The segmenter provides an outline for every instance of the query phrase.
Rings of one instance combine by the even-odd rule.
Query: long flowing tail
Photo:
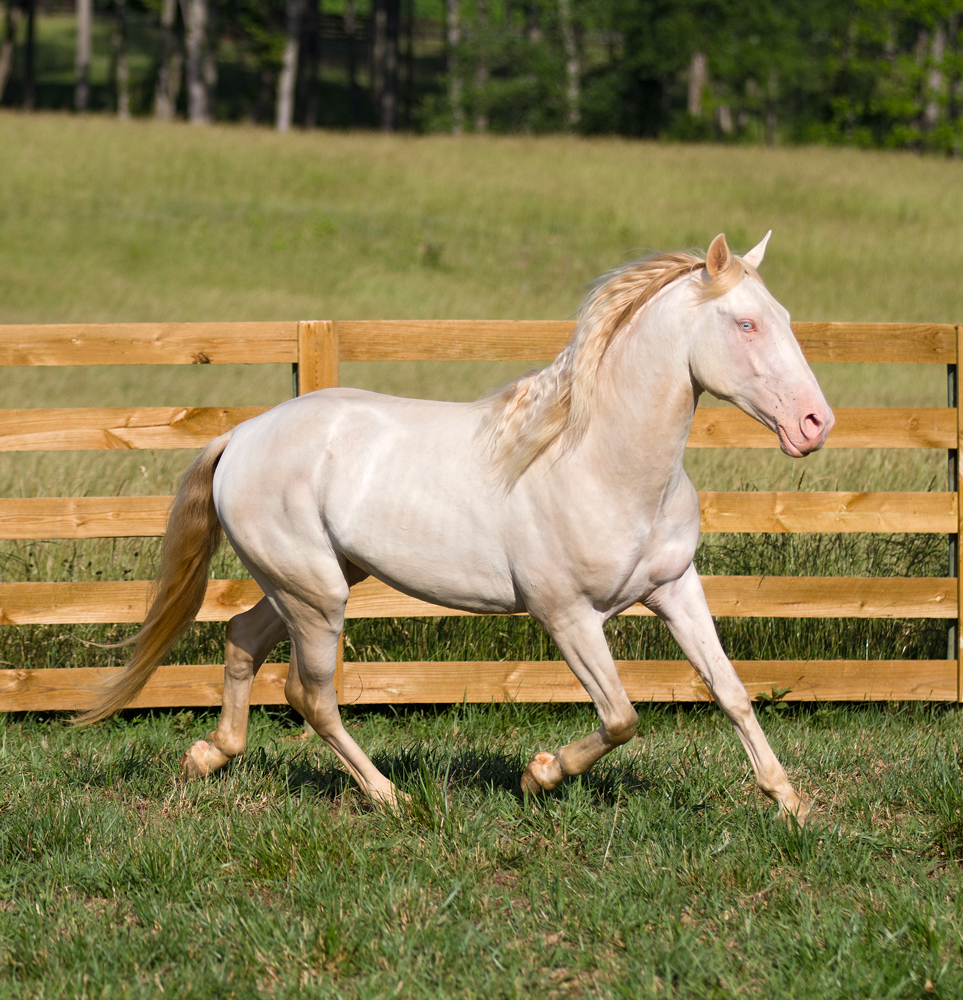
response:
[[[187,471],[172,506],[162,547],[159,573],[153,589],[153,598],[142,628],[130,641],[135,644],[133,655],[125,669],[99,692],[93,704],[75,718],[76,725],[86,725],[108,717],[126,706],[143,688],[173,644],[183,635],[198,613],[204,600],[209,565],[220,544],[221,528],[213,502],[213,478],[219,460],[231,437],[230,431],[208,443]]]

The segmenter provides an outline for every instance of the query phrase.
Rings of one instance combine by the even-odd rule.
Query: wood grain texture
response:
[[[538,662],[495,662],[345,663],[345,704],[495,702],[588,702],[590,698],[563,661]],[[862,701],[867,700],[955,700],[955,661],[856,661],[737,661],[734,665],[751,697],[790,687],[786,700],[799,701],[826,700]],[[686,660],[673,661],[617,661],[616,666],[629,698],[636,702],[711,702],[711,695]]]
[[[699,493],[703,532],[894,532],[949,533],[957,530],[957,495],[952,493],[882,493],[758,492],[736,491]],[[100,497],[0,499],[0,539],[69,539],[110,537],[156,537],[164,534],[172,496],[140,497]]]
[[[66,539],[116,537],[157,537],[165,533],[169,508],[174,496],[147,496],[143,497],[91,497],[67,498],[0,499],[0,539]]]
[[[588,696],[564,662],[473,662],[345,663],[343,701],[347,704],[373,704],[531,702],[587,702]],[[752,697],[790,687],[786,701],[956,700],[956,661],[855,661],[736,661],[735,667]],[[102,682],[122,668],[78,669],[0,670],[0,711],[78,710],[86,705]],[[635,702],[706,702],[712,698],[687,661],[619,661],[616,665],[628,696]],[[222,701],[223,667],[219,665],[161,667],[130,706],[134,708],[218,706]],[[265,664],[257,674],[251,698],[253,704],[285,704],[284,687],[288,664]]]
[[[0,670],[0,711],[28,711],[79,710],[92,701],[101,684],[122,669],[118,667],[35,670]],[[222,700],[224,667],[220,665],[208,666],[161,666],[138,696],[130,703],[131,708],[218,706]],[[253,704],[285,704],[284,687],[288,664],[264,664],[256,676],[251,699]]]
[[[926,448],[947,449],[956,447],[957,410],[948,408],[839,408],[834,411],[836,423],[825,444],[824,448]],[[712,406],[697,408],[687,444],[688,448],[779,448],[777,435],[735,407]]]
[[[186,407],[153,407],[145,408],[92,408],[0,410],[0,451],[200,448],[212,438],[266,410],[262,407],[190,408]],[[826,448],[955,448],[957,413],[955,409],[931,408],[866,408],[835,410],[837,422],[826,443]],[[779,448],[778,436],[734,407],[700,407],[696,412],[688,442],[689,448]]]
[[[706,576],[701,578],[710,609],[717,617],[815,617],[954,618],[957,613],[956,580],[947,578],[895,578]],[[401,594],[372,577],[352,587],[346,610],[346,618],[422,616],[445,617],[463,614]],[[622,613],[633,616],[648,616],[652,613],[639,603]]]
[[[575,325],[573,321],[503,321],[340,321],[341,359],[347,361],[397,360],[549,360],[567,344]],[[957,355],[956,327],[948,324],[850,323],[795,322],[791,326],[809,362],[882,362],[955,363]]]
[[[190,449],[202,447],[214,437],[265,411],[266,407],[230,407],[208,408],[176,407],[146,407],[142,408],[93,408],[0,410],[0,452],[125,449]]]
[[[793,322],[792,329],[807,359],[811,362],[874,362],[927,363],[954,364],[957,360],[957,327],[949,324],[862,323],[820,322]]]
[[[127,623],[140,623],[145,615],[152,584],[148,580],[86,583],[0,583],[0,625],[21,624]],[[263,595],[257,584],[250,580],[211,580],[208,584],[206,598],[196,619],[200,621],[225,621],[254,605]]]
[[[337,321],[341,361],[412,360],[500,360],[545,361],[552,359],[568,343],[575,325],[573,321],[453,320],[416,321],[400,320],[381,321]]]
[[[958,499],[956,493],[916,492],[882,492],[878,493],[781,491],[777,492],[734,491],[730,492],[701,492],[699,496],[703,532],[892,532],[951,533],[958,529]]]
[[[339,375],[339,341],[338,324],[330,321],[304,321],[298,324],[298,394],[302,395],[324,388],[336,387],[340,384]]]
[[[203,322],[199,323],[173,323],[10,325],[0,326],[0,365],[19,366],[52,365],[192,364],[219,363],[293,363],[297,361],[297,322]]]
[[[957,618],[957,580],[948,578],[744,577],[736,576],[707,576],[701,578],[711,612],[718,617],[758,617]],[[146,581],[67,583],[26,582],[0,584],[0,625],[95,623],[132,623],[144,620],[151,584]],[[451,617],[465,614],[398,593],[379,581],[369,578],[352,588],[345,615],[349,619],[376,617]],[[248,580],[210,580],[198,621],[224,621],[253,606],[263,595],[255,582]],[[637,603],[622,613],[631,616],[651,616],[649,610]]]

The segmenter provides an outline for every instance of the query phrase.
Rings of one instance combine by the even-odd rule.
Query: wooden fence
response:
[[[839,408],[827,448],[935,448],[948,452],[952,491],[919,493],[717,492],[700,494],[704,532],[918,532],[950,535],[950,575],[944,578],[703,577],[703,583],[715,616],[941,619],[960,637],[959,550],[960,505],[957,460],[961,431],[956,385],[959,327],[950,325],[795,323],[793,329],[810,362],[906,362],[947,365],[950,391],[947,408]],[[570,338],[570,322],[321,322],[0,326],[0,366],[130,364],[291,363],[300,393],[339,384],[339,361],[412,360],[535,360],[553,357]],[[348,662],[338,667],[337,684],[341,703],[387,703],[587,700],[583,691],[562,662]],[[158,407],[0,410],[0,451],[195,448],[262,409]],[[791,687],[788,698],[804,700],[921,699],[961,701],[960,658],[952,659],[924,661],[742,661],[735,664],[751,694]],[[65,539],[163,535],[170,496],[0,499],[0,539]],[[144,616],[149,582],[0,583],[0,625],[139,622]],[[0,670],[0,711],[67,709],[77,706],[80,693],[107,669]],[[636,701],[708,700],[709,695],[686,661],[622,661],[617,666],[630,697]],[[135,703],[139,707],[217,705],[221,698],[222,666],[163,666]],[[688,444],[695,448],[775,448],[776,436],[734,408],[698,409]],[[353,588],[346,612],[349,618],[462,614],[409,598],[370,578]],[[257,602],[261,592],[251,580],[211,580],[199,619],[226,620]],[[282,704],[286,664],[265,664],[252,691],[255,703]],[[650,614],[638,604],[625,614]]]

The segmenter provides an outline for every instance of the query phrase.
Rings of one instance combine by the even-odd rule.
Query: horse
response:
[[[471,403],[402,399],[349,388],[323,389],[285,402],[212,440],[192,463],[172,504],[153,597],[128,666],[104,687],[77,721],[86,725],[128,705],[196,615],[204,598],[208,567],[224,533],[265,597],[227,624],[222,712],[215,732],[191,746],[181,763],[184,777],[204,777],[245,750],[252,680],[272,648],[289,635],[292,645],[285,697],[334,752],[373,804],[397,810],[402,794],[374,765],[342,725],[333,681],[349,588],[369,575],[423,601],[478,614],[529,613],[545,627],[593,702],[601,724],[596,731],[570,744],[534,755],[520,779],[523,793],[551,790],[634,736],[639,718],[620,681],[602,625],[638,601],[660,617],[732,724],[748,755],[760,790],[778,804],[780,815],[804,823],[811,803],[795,791],[755,717],[750,698],[719,641],[693,560],[700,534],[699,500],[682,464],[697,401],[704,391],[736,405],[777,434],[782,451],[797,459],[822,447],[835,419],[791,331],[788,314],[758,276],[770,233],[742,258],[732,253],[721,233],[706,252],[655,252],[599,278],[583,302],[571,340],[548,367],[528,373],[498,392]]]

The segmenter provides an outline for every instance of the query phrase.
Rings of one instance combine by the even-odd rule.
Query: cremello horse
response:
[[[95,721],[120,709],[138,692],[201,607],[209,565],[223,531],[266,597],[228,624],[223,710],[215,733],[191,747],[182,764],[188,776],[204,776],[244,751],[252,680],[271,649],[288,634],[293,649],[285,696],[337,755],[372,802],[395,806],[397,792],[347,733],[340,719],[333,679],[349,588],[370,574],[406,594],[440,605],[482,614],[528,612],[544,625],[594,703],[602,724],[597,731],[554,752],[537,752],[521,777],[524,791],[550,790],[633,737],[638,719],[617,674],[603,631],[603,622],[640,600],[663,620],[737,731],[763,791],[801,822],[809,811],[766,741],[744,687],[719,643],[693,561],[700,532],[698,496],[682,468],[684,451],[697,401],[703,390],[733,403],[777,433],[783,451],[797,458],[822,446],[834,418],[790,330],[787,311],[772,298],[757,273],[768,237],[742,258],[731,255],[722,234],[711,243],[706,259],[687,253],[654,254],[601,278],[584,302],[572,340],[549,367],[516,380],[497,396],[467,404],[394,398],[352,389],[326,389],[289,401],[211,441],[188,471],[172,508],[155,595],[128,667],[79,721]]]

